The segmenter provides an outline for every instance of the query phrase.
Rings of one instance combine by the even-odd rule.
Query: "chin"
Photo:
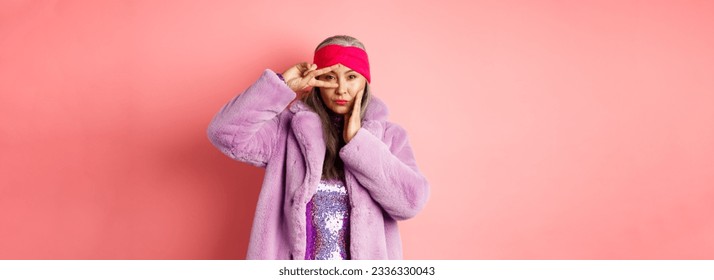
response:
[[[347,110],[335,110],[337,111],[332,111],[335,112],[337,114],[343,115],[347,113]]]

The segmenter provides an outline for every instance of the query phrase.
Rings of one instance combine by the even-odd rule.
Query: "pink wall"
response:
[[[714,114],[714,6],[713,1],[477,1],[434,5],[416,1],[211,1],[6,1],[0,2],[0,259],[244,259],[253,212],[264,170],[227,159],[209,143],[204,130],[217,109],[252,83],[265,68],[283,70],[295,63],[312,59],[312,49],[323,39],[334,34],[351,34],[365,42],[370,55],[374,90],[391,108],[391,119],[407,128],[420,167],[432,185],[432,197],[421,215],[401,224],[406,259],[714,259]]]

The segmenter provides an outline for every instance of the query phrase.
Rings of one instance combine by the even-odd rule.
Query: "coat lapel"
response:
[[[322,128],[319,117],[315,112],[303,110],[296,113],[291,120],[291,126],[299,148],[303,158],[306,171],[304,180],[299,188],[295,190],[295,195],[294,199],[303,203],[307,203],[314,192],[317,184],[321,176],[326,148],[323,137]]]
[[[291,206],[288,214],[289,228],[293,246],[292,250],[293,258],[300,259],[304,258],[306,242],[305,237],[306,223],[305,210],[307,204],[315,192],[321,176],[326,148],[323,136],[322,125],[318,115],[299,99],[289,105],[289,110],[294,114],[291,120],[291,129],[296,145],[288,145],[288,153],[296,157],[288,159],[287,171],[286,195],[285,199],[289,201]],[[362,127],[381,140],[384,132],[383,123],[389,115],[386,106],[372,94],[362,123]],[[345,170],[348,190],[352,204],[359,206],[363,209],[378,208],[365,189],[358,186],[358,182],[353,177],[349,170]],[[364,225],[355,225],[356,221],[367,221],[366,218],[359,218],[367,214],[360,209],[353,209],[356,219],[352,220],[353,228],[351,232],[356,233],[354,226],[360,228]],[[355,233],[353,246],[371,246],[367,236],[361,236]],[[288,164],[296,159],[295,166]],[[298,158],[302,158],[302,162],[297,162]],[[304,167],[304,170],[296,170],[300,167]],[[304,174],[296,174],[300,171],[304,171]]]
[[[324,141],[321,122],[318,115],[314,112],[304,103],[300,100],[296,100],[289,106],[289,110],[294,114],[291,121],[291,126],[292,132],[297,141],[301,153],[303,158],[306,173],[303,182],[293,190],[287,190],[294,195],[291,198],[302,203],[307,203],[316,190],[316,187],[321,177],[326,147]],[[362,127],[381,140],[384,132],[383,122],[386,121],[388,114],[387,108],[381,100],[372,95],[367,106],[367,110],[364,118],[362,122]]]

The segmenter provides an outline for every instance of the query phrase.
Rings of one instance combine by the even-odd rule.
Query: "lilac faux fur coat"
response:
[[[231,100],[216,114],[208,128],[207,133],[211,143],[228,157],[267,169],[259,196],[246,259],[304,259],[306,247],[306,205],[315,192],[320,179],[326,149],[318,115],[312,111],[300,100],[293,101],[297,95],[271,70],[267,68],[257,81],[242,93]],[[404,129],[396,124],[387,121],[388,112],[385,104],[372,95],[361,127],[351,141],[338,152],[344,163],[346,185],[350,200],[350,251],[352,259],[402,259],[402,250],[397,221],[414,217],[423,207],[429,195],[428,182],[418,169]]]

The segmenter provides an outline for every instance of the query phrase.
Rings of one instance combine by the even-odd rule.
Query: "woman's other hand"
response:
[[[349,113],[347,113],[344,119],[345,123],[343,133],[343,137],[346,144],[350,141],[361,127],[361,109],[362,97],[365,90],[361,90],[357,95],[354,102],[353,107]]]
[[[287,85],[295,92],[299,95],[307,93],[314,87],[337,88],[338,84],[334,82],[319,81],[316,77],[329,72],[338,67],[339,64],[337,64],[319,69],[317,69],[317,65],[305,62],[302,62],[286,70],[282,75],[285,80]]]

